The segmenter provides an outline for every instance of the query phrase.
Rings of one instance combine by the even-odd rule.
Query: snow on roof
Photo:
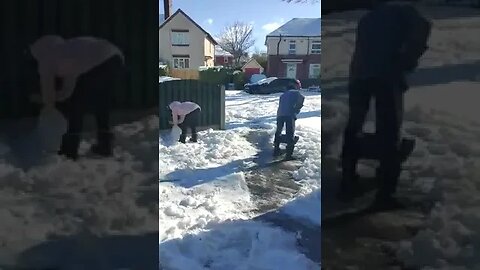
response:
[[[321,33],[321,18],[294,18],[283,25],[274,31],[267,35],[267,37],[270,36],[311,36],[320,37]]]
[[[218,56],[232,56],[232,54],[228,52],[227,52],[220,47],[215,47],[215,55]]]

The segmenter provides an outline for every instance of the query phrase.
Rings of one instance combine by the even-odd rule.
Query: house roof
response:
[[[183,11],[180,9],[178,9],[178,10],[164,21],[163,22],[160,26],[159,29],[160,29],[164,26],[174,17],[180,13],[186,17],[189,20],[198,28],[203,32],[206,34],[207,38],[211,40],[214,45],[218,45],[218,44],[212,36],[199,25],[190,17]]]
[[[274,31],[267,35],[267,37],[273,36],[278,37],[278,36],[303,37],[321,37],[321,18],[294,18],[283,25]]]
[[[250,58],[242,67],[243,70],[248,64],[253,63],[259,67],[259,68],[263,68],[254,58]]]
[[[227,52],[221,48],[220,47],[216,47],[215,50],[215,55],[218,56],[234,56],[231,53]]]

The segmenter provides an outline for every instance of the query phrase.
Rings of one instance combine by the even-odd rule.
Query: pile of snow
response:
[[[200,71],[203,71],[211,69],[216,69],[214,70],[219,71],[225,67],[221,66],[201,66],[197,69]]]
[[[298,251],[296,246],[297,240],[294,233],[286,233],[280,229],[262,223],[249,221],[231,221],[220,224],[212,224],[203,232],[199,234],[188,234],[181,238],[162,243],[160,247],[160,260],[171,269],[190,269],[194,270],[207,269],[259,269],[266,270],[289,269],[301,269],[310,270],[319,269],[319,266],[311,261]]]
[[[217,131],[209,130],[199,134],[199,143],[195,144],[167,146],[160,143],[159,155],[160,197],[160,222],[166,230],[160,230],[160,237],[161,241],[179,237],[186,231],[199,229],[211,222],[218,222],[231,218],[240,219],[250,217],[244,213],[252,208],[249,192],[246,186],[244,175],[238,168],[243,165],[241,161],[256,154],[257,150],[244,138],[232,131]]]
[[[159,80],[160,83],[168,81],[177,80],[182,80],[179,78],[175,78],[167,76],[161,76],[160,75]]]

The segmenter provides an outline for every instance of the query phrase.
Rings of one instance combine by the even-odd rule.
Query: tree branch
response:
[[[235,21],[232,25],[226,26],[224,30],[218,35],[218,42],[221,48],[226,51],[233,55],[235,63],[238,67],[241,57],[245,55],[248,51],[254,44],[255,40],[253,37],[253,25],[245,23],[239,21]]]

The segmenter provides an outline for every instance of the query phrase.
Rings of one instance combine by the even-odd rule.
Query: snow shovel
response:
[[[281,134],[279,140],[280,138],[280,143],[288,144],[286,143],[288,143],[287,139],[286,134]],[[294,144],[296,144],[298,142],[299,138],[299,136],[294,136]]]
[[[179,139],[182,132],[181,128],[177,125],[173,125],[170,134],[170,140],[173,142],[177,142]]]
[[[364,133],[359,136],[360,142],[360,158],[366,159],[379,160],[381,156],[381,152],[380,148],[378,144],[378,139],[376,134],[370,133]],[[413,151],[415,146],[415,139],[411,138],[402,138],[400,145],[400,159],[402,163],[406,161]]]
[[[59,150],[62,139],[62,135],[66,133],[67,127],[67,120],[63,116],[57,109],[53,108],[49,109],[43,108],[40,113],[37,124],[37,131],[42,143],[42,150],[52,153]]]

